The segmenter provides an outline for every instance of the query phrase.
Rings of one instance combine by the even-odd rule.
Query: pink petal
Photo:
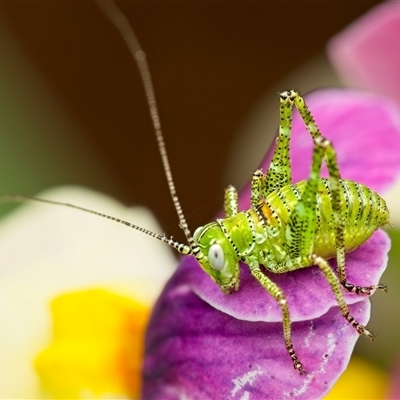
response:
[[[328,44],[328,54],[336,70],[347,85],[360,88],[387,95],[400,103],[400,49],[399,45],[400,31],[400,1],[389,1],[376,7],[333,38]]]

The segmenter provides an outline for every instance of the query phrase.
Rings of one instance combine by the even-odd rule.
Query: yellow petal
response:
[[[388,376],[372,363],[360,357],[353,356],[346,371],[342,375],[333,388],[324,399],[326,400],[331,399],[384,399],[388,384]]]
[[[54,324],[54,342],[39,355],[35,361],[35,367],[40,377],[42,387],[45,392],[56,398],[84,398],[88,392],[98,397],[110,395],[133,397],[138,397],[140,389],[140,369],[142,360],[144,333],[149,314],[148,308],[129,298],[115,294],[103,289],[93,289],[65,294],[55,299],[51,305]]]

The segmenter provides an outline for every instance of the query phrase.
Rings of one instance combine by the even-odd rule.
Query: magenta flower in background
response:
[[[291,313],[294,347],[308,374],[301,376],[293,367],[284,345],[283,339],[280,308],[272,297],[252,278],[246,265],[241,267],[241,285],[238,291],[230,295],[223,294],[218,287],[200,268],[192,257],[185,257],[165,288],[154,309],[147,333],[143,377],[143,398],[150,399],[206,398],[237,399],[296,398],[302,399],[321,398],[328,392],[346,367],[358,336],[357,332],[342,317],[328,283],[316,267],[309,268],[281,275],[268,274],[285,292]],[[323,134],[333,142],[337,151],[342,177],[360,182],[379,192],[391,186],[400,173],[400,114],[398,109],[389,99],[352,90],[320,90],[311,94],[306,99]],[[377,231],[366,243],[347,256],[348,279],[363,286],[377,283],[386,266],[390,241],[384,231]],[[308,178],[311,161],[312,142],[297,113],[293,117],[293,132],[291,149],[294,182]],[[369,320],[370,303],[367,298],[347,293],[346,300],[354,317],[364,324]],[[249,209],[249,187],[240,193],[240,209]],[[272,153],[271,149],[260,166],[266,171]]]
[[[333,38],[328,45],[328,55],[334,67],[346,85],[371,91],[389,96],[400,103],[400,48],[399,44],[400,38],[400,1],[391,1],[379,5],[363,16]]]

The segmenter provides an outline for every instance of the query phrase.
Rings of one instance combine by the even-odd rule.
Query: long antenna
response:
[[[163,134],[161,130],[160,120],[155,98],[153,85],[145,53],[141,48],[136,36],[126,17],[112,1],[104,1],[96,0],[99,7],[105,15],[117,28],[127,45],[137,64],[143,83],[153,125],[169,189],[179,220],[181,229],[183,229],[189,245],[177,242],[171,237],[158,234],[134,224],[108,215],[82,207],[67,203],[43,199],[29,196],[9,194],[0,196],[0,202],[17,202],[32,201],[63,206],[86,212],[117,222],[155,238],[165,243],[174,248],[181,254],[190,254],[195,256],[199,261],[203,256],[193,238],[183,213],[177,194],[171,171]]]
[[[184,232],[190,247],[194,248],[196,246],[184,215],[176,190],[171,171],[169,160],[167,154],[164,138],[161,128],[160,120],[155,97],[153,84],[145,53],[142,49],[132,27],[128,20],[118,7],[111,1],[105,1],[97,0],[97,4],[105,15],[116,27],[127,45],[137,64],[143,83],[153,125],[169,189],[179,220],[179,225]]]
[[[192,254],[192,248],[187,245],[177,242],[171,237],[169,238],[164,235],[161,235],[124,220],[102,213],[89,209],[68,203],[60,202],[52,200],[37,198],[37,197],[21,195],[8,194],[0,196],[0,202],[19,202],[32,201],[56,205],[64,206],[96,215],[124,225],[148,235],[157,239],[163,242],[176,249],[179,253],[184,254]]]

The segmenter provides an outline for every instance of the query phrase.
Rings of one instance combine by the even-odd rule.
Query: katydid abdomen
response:
[[[365,186],[350,180],[340,180],[340,192],[344,239],[345,251],[350,252],[365,242],[378,228],[389,224],[389,212],[385,202],[377,193]],[[337,246],[335,239],[335,235],[332,206],[330,194],[330,184],[328,179],[320,179],[316,198],[315,223],[315,231],[313,253],[326,259],[336,257]],[[294,184],[288,185],[272,193],[266,198],[265,205],[261,209],[268,225],[275,226],[280,230],[284,230],[292,212],[299,201],[307,182],[305,180]]]

